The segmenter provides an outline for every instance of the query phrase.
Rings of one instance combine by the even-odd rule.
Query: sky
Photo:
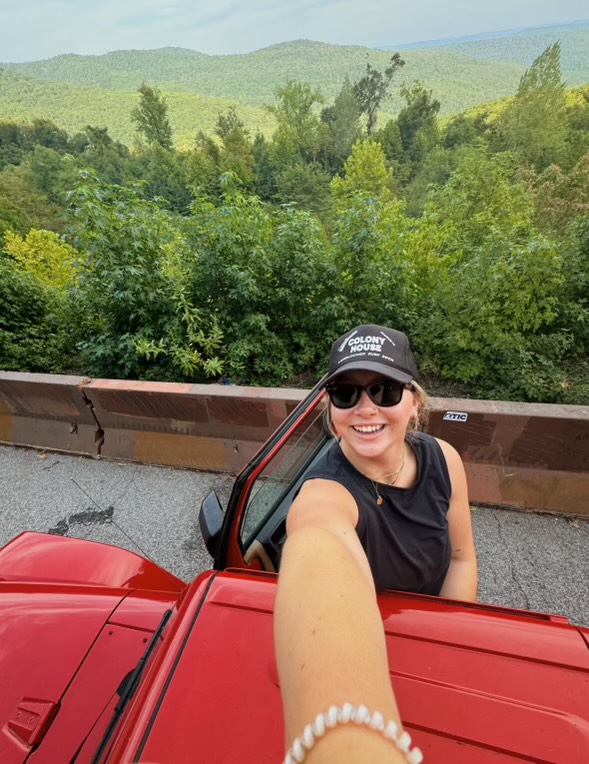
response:
[[[0,62],[34,61],[65,53],[98,54],[124,49],[150,49],[170,46],[187,48],[209,54],[247,53],[276,43],[303,38],[335,44],[349,44],[376,47],[475,34],[485,32],[562,23],[589,18],[588,0],[424,0],[271,0],[164,0],[0,0]]]

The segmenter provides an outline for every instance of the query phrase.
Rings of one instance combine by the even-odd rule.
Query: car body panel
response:
[[[125,675],[134,668],[145,650],[146,643],[168,609],[176,607],[186,586],[152,563],[130,552],[103,544],[36,533],[25,533],[0,550],[0,763],[69,761],[112,697]],[[144,586],[154,584],[156,591],[127,588],[132,584]],[[166,584],[171,591],[161,591]]]
[[[159,567],[152,562],[130,551],[98,542],[91,542],[87,540],[26,531],[18,536],[0,550],[0,581],[28,581],[77,584],[181,592],[186,584],[172,574]]]
[[[185,647],[191,636],[202,607],[206,601],[207,593],[218,574],[214,571],[208,571],[197,577],[187,588],[177,606],[167,628],[160,647],[147,667],[142,681],[131,704],[105,751],[99,761],[120,762],[133,760],[134,752],[141,749],[157,714],[161,697],[165,695],[166,688],[175,672]],[[208,688],[201,682],[199,688],[201,703],[207,704]],[[191,670],[191,676],[196,682],[196,674]],[[227,635],[222,635],[223,640],[227,639]],[[169,734],[177,734],[172,729]],[[215,667],[210,667],[213,673]]]
[[[58,704],[97,636],[126,592],[122,590],[109,590],[57,585],[0,583],[0,673],[2,689],[0,693],[0,762],[23,761],[30,749],[14,731],[14,725],[22,716],[23,711],[18,709],[27,701]]]
[[[521,761],[586,763],[589,747],[589,650],[579,630],[560,619],[494,607],[474,608],[436,597],[417,597],[389,592],[378,595],[385,626],[392,678],[406,726],[429,761],[465,763]],[[193,610],[189,631],[177,659],[155,694],[143,688],[141,716],[133,718],[134,739],[128,739],[123,729],[109,761],[137,761],[181,764],[201,760],[222,764],[237,761],[281,762],[284,748],[280,691],[274,658],[272,616],[277,578],[271,574],[234,571],[217,574],[210,582],[205,601]]]

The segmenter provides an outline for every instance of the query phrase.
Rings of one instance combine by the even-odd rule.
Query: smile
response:
[[[384,429],[384,425],[359,425],[351,426],[355,431],[361,433],[373,433],[378,432]]]

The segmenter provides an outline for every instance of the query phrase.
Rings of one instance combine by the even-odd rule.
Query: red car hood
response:
[[[121,590],[86,589],[82,587],[29,584],[0,583],[0,674],[2,678],[0,696],[0,724],[2,728],[0,739],[0,762],[18,761],[30,751],[24,740],[30,743],[47,716],[55,710],[68,686],[109,616],[128,592]]]
[[[173,608],[185,584],[152,563],[126,550],[83,540],[36,533],[23,533],[0,550],[0,763],[70,761],[91,729],[101,730],[97,720],[110,704],[123,678],[136,665],[165,610]]]
[[[117,699],[116,691],[125,675],[136,666],[165,610],[173,606],[176,596],[159,593],[137,593],[124,589],[70,585],[22,584],[0,582],[0,763],[19,764],[24,761],[52,763],[70,761],[105,709]]]
[[[586,763],[589,746],[589,651],[583,634],[564,619],[493,607],[469,606],[432,597],[385,593],[379,599],[386,630],[391,671],[403,718],[428,761],[461,764],[494,764],[519,761]],[[281,703],[273,650],[272,616],[276,578],[270,574],[228,572],[201,576],[192,586],[183,603],[182,629],[172,630],[139,691],[105,761],[114,762],[138,761],[177,764],[205,761],[220,764],[237,762],[281,762],[284,750]]]

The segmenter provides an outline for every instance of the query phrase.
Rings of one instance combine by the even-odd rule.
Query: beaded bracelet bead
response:
[[[405,731],[399,736],[399,725],[394,721],[385,722],[382,714],[378,711],[371,713],[365,705],[356,706],[350,703],[346,703],[341,706],[331,706],[328,711],[318,714],[314,722],[306,726],[302,735],[296,738],[286,755],[283,764],[301,764],[318,739],[325,735],[327,731],[339,724],[353,723],[366,726],[381,734],[402,752],[408,764],[421,764],[424,756],[418,747],[411,748],[411,736]]]

